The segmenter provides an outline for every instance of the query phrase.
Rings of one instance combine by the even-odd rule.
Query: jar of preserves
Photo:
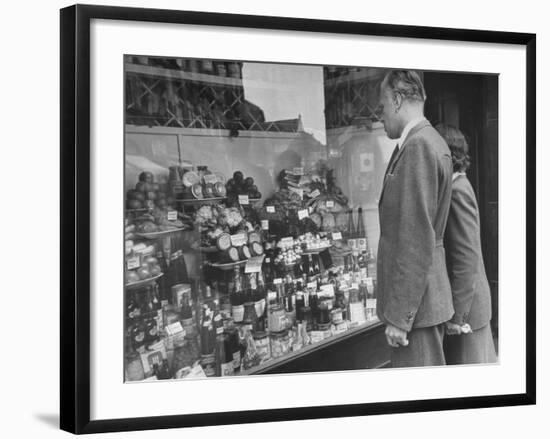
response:
[[[287,316],[284,308],[280,305],[274,305],[269,308],[268,313],[268,328],[270,332],[280,332],[286,329],[287,325]]]
[[[271,358],[278,358],[287,354],[290,350],[290,340],[288,330],[284,330],[279,332],[273,332],[270,334],[271,352]]]
[[[271,357],[270,341],[267,332],[259,331],[253,334],[256,349],[261,358],[261,362],[264,362],[270,359]]]

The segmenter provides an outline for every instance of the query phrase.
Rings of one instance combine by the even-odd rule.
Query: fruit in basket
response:
[[[143,193],[147,192],[148,185],[149,184],[143,181],[139,181],[136,185],[135,187],[136,191],[142,192]]]
[[[156,224],[151,221],[145,221],[137,226],[136,230],[140,233],[153,233],[157,231],[157,227]]]
[[[159,265],[157,264],[153,265],[151,265],[149,270],[150,270],[151,277],[154,277],[159,275],[160,273],[161,275],[161,269]]]
[[[166,199],[158,199],[156,202],[157,207],[161,208],[165,208],[167,204],[166,201]]]
[[[204,198],[213,198],[214,196],[214,185],[209,183],[207,184],[205,184],[203,188],[203,192]]]
[[[131,189],[127,191],[127,199],[132,200],[134,200],[145,201],[145,197],[143,193],[134,189]]]
[[[140,280],[143,280],[151,277],[151,273],[148,267],[146,266],[140,266],[136,271],[137,275],[138,275]]]
[[[142,182],[153,183],[154,179],[154,177],[152,173],[147,171],[144,171],[140,173],[139,177],[139,181]]]
[[[156,265],[158,264],[158,260],[156,257],[152,256],[148,256],[144,259],[144,263],[145,263],[150,266]]]
[[[143,206],[142,202],[141,202],[138,200],[133,199],[129,199],[127,202],[127,208],[130,209],[141,209]]]
[[[126,271],[126,276],[125,276],[127,285],[128,284],[133,283],[140,281],[140,278],[138,274],[135,270],[130,270]]]
[[[157,199],[157,195],[156,192],[152,191],[148,191],[146,194],[146,198],[149,200],[155,200]]]
[[[252,188],[254,185],[254,179],[251,177],[246,177],[244,180],[244,186],[248,188]]]

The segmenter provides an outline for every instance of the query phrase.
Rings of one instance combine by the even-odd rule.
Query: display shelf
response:
[[[147,239],[153,240],[154,239],[162,238],[171,234],[183,231],[190,230],[189,228],[185,227],[180,227],[182,228],[177,228],[163,231],[147,233],[134,232],[135,235],[142,238]]]
[[[241,261],[226,263],[210,263],[210,266],[225,271],[233,269],[236,267],[240,267],[245,265],[248,260],[241,260]]]
[[[178,199],[174,201],[176,202],[185,205],[190,205],[211,204],[217,204],[223,201],[227,200],[227,197],[216,197],[212,198],[192,199]]]
[[[332,248],[332,245],[328,245],[318,249],[315,249],[303,250],[301,254],[304,255],[315,255],[319,254],[328,249]]]
[[[294,361],[300,358],[311,354],[358,335],[370,331],[383,325],[378,319],[367,322],[363,324],[339,334],[332,336],[314,344],[308,345],[297,351],[291,352],[281,357],[269,360],[250,369],[238,373],[235,375],[253,375],[266,373],[283,365]]]
[[[161,273],[156,276],[131,283],[125,285],[126,290],[132,290],[144,287],[152,284],[156,281],[161,277],[162,277],[164,273]]]

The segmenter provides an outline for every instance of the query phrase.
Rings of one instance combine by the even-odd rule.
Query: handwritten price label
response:
[[[173,221],[177,220],[178,213],[176,212],[178,211],[168,211],[167,216],[168,221]]]
[[[238,247],[244,245],[246,242],[246,235],[243,233],[238,233],[240,234],[231,235],[231,242],[233,246]]]
[[[239,195],[238,198],[239,204],[244,205],[248,205],[249,203],[249,196],[247,195]]]
[[[127,261],[127,266],[128,270],[134,269],[139,267],[140,265],[140,260],[139,256],[134,256],[136,257],[129,258]]]
[[[214,174],[208,174],[203,176],[205,184],[213,184],[217,183],[218,179],[216,175]]]
[[[336,232],[332,233],[332,239],[335,240],[340,240],[342,239],[342,235],[341,232]]]
[[[298,219],[301,220],[305,218],[309,217],[309,213],[308,209],[298,210]]]
[[[278,284],[282,284],[282,279],[280,278],[275,278],[273,281],[273,282],[276,286]]]
[[[245,269],[245,273],[256,273],[261,271],[262,263],[263,263],[264,255],[260,255],[262,256],[256,256],[248,259],[246,263]]]
[[[333,208],[334,206],[335,205],[333,200],[327,200],[326,205],[327,208]]]
[[[269,220],[261,220],[261,226],[262,230],[269,230]]]
[[[266,209],[267,213],[275,213],[275,206],[266,206]]]
[[[313,198],[315,198],[319,196],[320,195],[320,191],[317,189],[315,190],[314,191],[310,193],[310,197]]]

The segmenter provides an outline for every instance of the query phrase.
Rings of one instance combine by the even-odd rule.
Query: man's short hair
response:
[[[401,94],[405,100],[420,102],[424,102],[426,99],[426,93],[420,76],[414,70],[391,70],[386,74],[382,83],[391,91]]]

